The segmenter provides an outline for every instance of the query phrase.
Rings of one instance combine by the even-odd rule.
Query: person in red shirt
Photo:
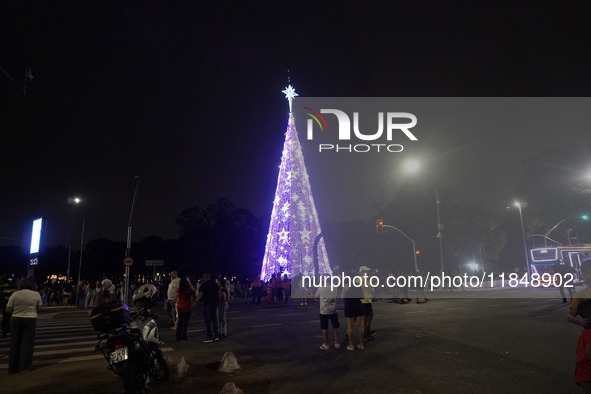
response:
[[[271,282],[272,294],[273,292],[272,302],[282,302],[282,285],[279,278],[278,278],[276,274],[272,274]]]
[[[289,298],[291,295],[291,284],[290,280],[287,275],[284,275],[283,278],[282,287],[284,294],[284,302],[288,302]]]
[[[257,275],[255,279],[252,284],[252,291],[251,289],[252,296],[252,300],[251,304],[254,304],[256,300],[257,305],[261,303],[262,287],[262,283],[260,275]]]
[[[186,341],[188,340],[187,334],[188,324],[191,316],[191,312],[194,306],[194,303],[191,296],[195,293],[195,289],[192,285],[186,278],[182,278],[179,283],[177,291],[178,298],[177,296],[176,308],[178,316],[178,321],[176,331],[176,340],[179,341],[181,340]]]
[[[575,382],[583,389],[585,393],[591,393],[591,328],[585,328],[581,334],[578,340],[577,354],[575,374]],[[585,300],[580,302],[577,309],[578,314],[584,319],[587,320],[591,319],[591,300]]]

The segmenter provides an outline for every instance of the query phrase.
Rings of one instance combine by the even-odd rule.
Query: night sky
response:
[[[591,91],[591,5],[588,1],[560,2],[465,2],[407,1],[403,2],[279,1],[129,1],[125,2],[9,1],[0,3],[0,67],[0,118],[2,165],[0,181],[0,247],[26,238],[30,220],[42,215],[49,218],[48,244],[78,243],[81,219],[85,218],[87,240],[103,237],[124,242],[136,175],[141,176],[133,227],[134,241],[149,235],[177,237],[176,217],[184,208],[207,205],[222,196],[264,218],[270,215],[289,108],[282,92],[287,84],[288,72],[298,94],[308,97],[503,97],[588,96]],[[588,131],[573,124],[568,135],[558,136],[549,129],[534,132],[501,127],[479,135],[480,130],[457,130],[439,140],[450,142],[447,146],[423,131],[425,153],[437,158],[437,169],[450,175],[442,181],[475,203],[504,206],[511,197],[522,170],[520,161],[540,150],[574,138],[589,142]],[[331,166],[310,157],[309,172],[321,220],[356,219],[372,213],[371,207],[349,210],[350,201],[342,201],[319,186],[326,183],[324,168]],[[495,181],[495,195],[486,192],[487,183],[475,183],[470,160],[479,163],[480,178]],[[501,141],[513,148],[482,156],[477,149]],[[385,176],[372,165],[371,170],[360,169],[358,175],[381,182]],[[383,192],[377,188],[362,197],[368,206]],[[84,199],[83,206],[69,206],[67,198],[76,195]],[[31,67],[33,78],[22,93],[26,67]],[[323,215],[322,208],[328,201],[336,209]],[[452,142],[470,135],[464,146]],[[498,157],[504,155],[503,166],[498,167]]]

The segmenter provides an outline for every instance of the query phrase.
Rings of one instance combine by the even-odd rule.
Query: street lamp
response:
[[[575,236],[576,243],[580,243],[577,221],[577,217],[583,220],[588,220],[589,217],[586,215],[577,215],[575,211],[575,207],[574,200],[578,192],[574,189],[570,198],[570,205],[572,217]],[[580,179],[588,186],[591,181],[591,169],[588,169],[587,172],[582,175]],[[570,234],[569,236],[569,243],[570,241]]]
[[[131,257],[130,253],[131,245],[132,221],[138,189],[140,181],[140,176],[133,176],[136,183],[133,195],[128,224],[127,229],[127,243],[126,247],[125,260],[129,259]],[[130,265],[126,264],[125,269],[125,279],[124,298],[123,302],[127,303],[129,298],[129,287]]]
[[[85,220],[83,216],[82,223],[80,249],[79,264],[78,279],[77,284],[81,279],[81,273],[82,259],[84,243]],[[81,204],[83,200],[79,197],[69,197],[67,200],[69,204],[77,205]],[[70,276],[70,252],[69,250],[68,261],[68,281]]]
[[[574,202],[575,194],[574,191],[570,199],[571,211],[572,218],[574,227],[575,237],[576,243],[579,243],[579,236],[577,224],[577,218],[575,213]]]
[[[437,185],[434,185],[435,197],[436,202],[437,220],[437,233],[436,237],[439,241],[440,257],[441,272],[444,272],[443,242],[443,232],[442,234],[443,227],[440,216],[440,201],[438,195]],[[404,170],[408,173],[416,173],[420,168],[420,163],[413,159],[409,159],[404,164]]]
[[[440,253],[441,271],[443,274],[444,270],[443,248],[442,240],[443,238],[442,229],[443,231],[443,224],[441,223],[440,216],[440,210],[439,208],[440,202],[436,185],[434,185],[436,201],[437,213],[437,219],[438,233],[436,237],[439,239]]]
[[[520,217],[521,226],[523,239],[524,253],[525,258],[526,268],[528,275],[530,275],[530,269],[527,250],[526,238],[525,234],[523,218],[522,211],[522,206],[525,208],[526,204],[521,202],[515,201],[514,206],[518,208]]]
[[[417,172],[420,167],[419,163],[415,160],[409,160],[405,162],[404,167],[405,171],[409,173],[413,173]]]

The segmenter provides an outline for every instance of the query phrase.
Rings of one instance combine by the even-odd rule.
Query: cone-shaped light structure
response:
[[[268,280],[272,274],[286,274],[290,276],[322,274],[331,274],[330,266],[324,241],[321,237],[321,230],[296,129],[292,109],[292,102],[297,94],[290,84],[283,92],[289,100],[290,110],[287,130],[285,136],[279,173],[261,273],[261,279]],[[317,263],[315,263],[315,253],[317,253]]]

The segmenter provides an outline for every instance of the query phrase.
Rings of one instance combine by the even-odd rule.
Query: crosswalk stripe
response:
[[[89,323],[65,321],[57,322],[38,320],[35,335],[35,341],[33,357],[33,365],[44,365],[61,363],[80,362],[104,359],[103,355],[99,353],[95,353],[95,346],[98,340],[97,338],[98,332],[94,330]],[[0,370],[8,368],[8,356],[10,348],[10,337],[0,339]],[[162,352],[171,352],[175,349],[171,347],[161,348]]]
[[[52,344],[48,344],[42,345],[35,344],[34,347],[36,349],[43,349],[55,347],[63,346],[63,343],[56,343]],[[92,345],[90,344],[96,345],[97,341],[98,340],[92,340],[94,341],[89,341],[73,342],[75,343],[70,342],[70,346],[71,346]]]
[[[97,340],[96,336],[92,335],[88,335],[86,336],[77,336],[73,337],[69,336],[66,338],[62,337],[58,338],[48,338],[40,339],[36,337],[35,340],[35,345],[40,344],[42,344],[52,342],[62,342],[66,341],[70,343],[73,341],[88,339],[92,338],[96,341]],[[10,346],[10,342],[9,338],[7,342],[6,340],[6,346]],[[2,346],[2,342],[0,342],[0,346]]]
[[[41,356],[55,355],[64,354],[80,353],[87,352],[94,352],[95,347],[77,348],[73,348],[69,347],[71,348],[60,350],[36,351],[35,350],[32,357]]]
[[[74,331],[87,331],[91,332],[95,330],[90,326],[85,326],[73,327],[68,325],[68,326],[42,327],[37,326],[36,329],[37,332],[53,332]]]
[[[63,324],[65,323],[59,324],[41,324],[37,323],[37,328],[42,329],[53,329],[62,327],[81,328],[88,328],[92,329],[92,325],[88,323],[80,324]]]

